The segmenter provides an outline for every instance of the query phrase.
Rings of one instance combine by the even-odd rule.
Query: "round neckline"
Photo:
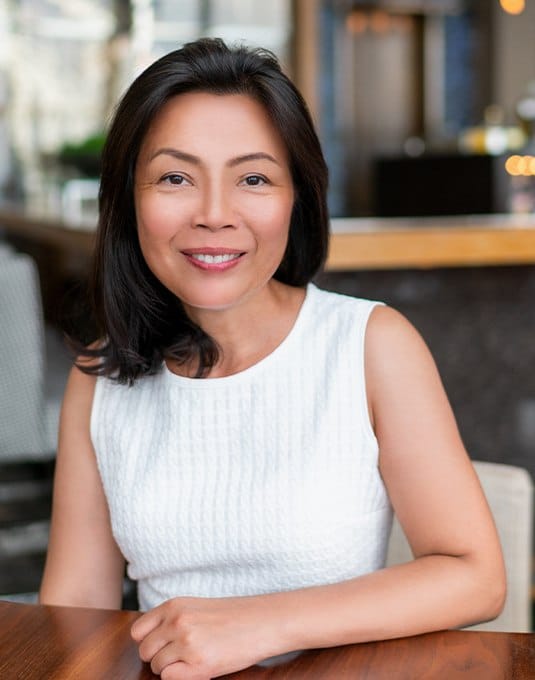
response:
[[[276,347],[268,354],[257,362],[241,371],[227,376],[212,378],[193,378],[177,375],[170,370],[165,361],[163,361],[163,372],[166,379],[175,384],[194,389],[210,389],[232,385],[242,382],[265,370],[283,354],[292,343],[304,322],[313,292],[315,288],[314,284],[308,283],[305,290],[305,296],[291,328],[288,333]]]

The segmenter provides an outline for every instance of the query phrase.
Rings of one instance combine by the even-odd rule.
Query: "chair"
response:
[[[529,473],[524,469],[516,466],[486,462],[475,461],[474,466],[478,475],[495,520],[502,545],[506,566],[508,591],[504,611],[494,620],[470,628],[479,630],[518,632],[531,632],[531,590],[533,547],[533,484]],[[387,566],[410,561],[414,557],[399,522],[394,518],[387,554]]]
[[[47,358],[45,337],[55,343],[55,337],[50,328],[46,334],[36,264],[30,256],[16,252],[6,243],[0,243],[0,593],[11,595],[36,591],[39,584],[48,538],[52,482],[61,396],[68,369],[68,356],[59,357],[56,344],[54,348],[54,381],[48,381],[46,372]]]

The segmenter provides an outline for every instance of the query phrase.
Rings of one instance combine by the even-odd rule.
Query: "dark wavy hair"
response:
[[[139,151],[151,122],[169,99],[182,93],[199,91],[221,95],[244,94],[253,98],[264,107],[286,146],[295,193],[287,246],[283,259],[274,276],[278,280],[292,286],[302,286],[309,282],[322,266],[328,248],[327,168],[311,118],[303,98],[282,70],[275,56],[266,50],[227,46],[222,40],[205,38],[187,44],[157,60],[135,79],[120,101],[108,133],[102,156],[98,227],[89,288],[90,298],[98,341],[89,347],[79,347],[80,357],[98,357],[98,361],[79,361],[78,366],[85,372],[108,376],[122,383],[132,384],[137,378],[158,372],[165,358],[172,358],[182,364],[193,361],[197,363],[197,377],[202,377],[217,362],[219,350],[214,340],[187,316],[180,302],[150,271],[143,257],[138,239],[134,199],[134,176]]]

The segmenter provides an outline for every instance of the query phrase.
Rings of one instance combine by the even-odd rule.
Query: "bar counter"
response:
[[[495,215],[413,218],[332,218],[331,223],[332,235],[329,255],[326,267],[327,271],[453,267],[472,266],[522,265],[535,263],[535,215]],[[0,227],[7,235],[61,251],[81,264],[89,257],[94,244],[94,230],[91,225],[80,226],[53,215],[44,215],[16,206],[0,206]]]
[[[380,269],[387,270],[392,269],[488,266],[503,265],[522,265],[535,263],[535,215],[494,215],[412,218],[343,218],[333,219],[331,245],[326,271]]]

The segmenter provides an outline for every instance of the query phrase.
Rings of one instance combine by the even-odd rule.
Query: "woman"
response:
[[[162,58],[137,77],[118,108],[104,152],[93,298],[101,338],[82,353],[68,381],[61,420],[50,544],[40,597],[43,603],[120,608],[124,564],[137,584],[142,615],[131,629],[141,657],[164,678],[213,678],[288,651],[394,637],[459,626],[497,616],[504,601],[504,570],[496,531],[478,481],[464,449],[432,358],[416,331],[400,314],[381,304],[321,291],[310,282],[324,260],[327,246],[326,169],[321,150],[303,100],[268,52],[226,47],[221,41],[202,39]],[[412,563],[383,569],[393,507],[416,555]]]

